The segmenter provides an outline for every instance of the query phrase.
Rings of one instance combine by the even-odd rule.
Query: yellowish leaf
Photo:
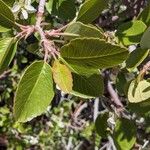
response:
[[[63,64],[61,64],[57,59],[54,63],[52,68],[53,76],[55,82],[63,92],[70,93],[72,91],[73,83],[72,75],[70,70]]]
[[[148,100],[150,100],[150,82],[147,80],[148,81],[144,80],[141,81],[137,84],[135,80],[133,80],[130,85],[128,91],[128,99],[130,103],[137,103],[142,102]]]

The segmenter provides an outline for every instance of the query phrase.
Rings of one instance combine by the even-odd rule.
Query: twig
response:
[[[66,147],[66,150],[71,150],[72,146],[72,142],[73,138],[71,137],[69,137],[68,143]]]
[[[75,112],[73,116],[75,118],[73,118],[75,121],[76,122],[78,117],[80,114],[88,105],[89,104],[85,103],[84,104],[80,106],[76,112]]]
[[[94,116],[93,114],[94,122],[95,122],[99,112],[99,98],[96,98],[94,101]]]
[[[45,33],[42,28],[42,24],[41,26],[42,23],[44,11],[44,8],[46,0],[40,0],[37,14],[37,19],[35,27],[36,29],[39,33],[41,37],[41,43],[45,52],[44,59],[45,63],[47,61],[49,54],[50,53],[54,58],[55,60],[56,58],[55,54],[56,55],[59,55],[59,51],[58,53],[57,50],[56,50],[54,42],[49,40],[48,38],[47,40]]]
[[[10,73],[11,71],[12,70],[8,70],[4,72],[0,75],[0,79],[2,79],[6,77],[6,75]]]
[[[110,143],[106,143],[106,144],[102,146],[99,150],[104,150],[108,147]]]
[[[83,101],[81,100],[77,105],[75,111],[71,114],[73,118],[74,116],[78,110],[81,105],[82,105]]]
[[[16,24],[19,28],[20,26],[21,32],[19,32],[16,36],[16,38],[20,38],[20,39],[24,38],[26,39],[32,34],[37,31],[39,34],[41,38],[41,44],[43,48],[44,54],[45,52],[44,59],[45,63],[48,59],[50,53],[50,56],[53,56],[54,59],[56,59],[56,56],[59,56],[59,52],[56,46],[55,45],[54,41],[49,40],[46,36],[48,35],[48,33],[52,36],[57,36],[57,33],[59,37],[60,36],[64,34],[62,33],[61,32],[59,36],[59,32],[60,32],[65,29],[68,25],[68,24],[64,26],[63,27],[56,30],[48,31],[50,32],[43,30],[43,25],[42,20],[43,22],[44,9],[46,1],[47,0],[39,0],[39,4],[37,13],[36,24],[34,25],[25,25],[27,26],[21,25],[16,23]]]
[[[41,42],[43,45],[43,47],[45,51],[44,61],[46,62],[48,57],[48,51],[46,47],[47,43],[48,45],[48,40],[47,42],[45,34],[41,26],[41,25],[43,18],[44,10],[45,2],[47,1],[43,0],[40,0],[37,14],[37,19],[35,27],[36,29],[39,33],[41,37],[42,42]]]
[[[107,88],[109,93],[113,101],[116,105],[117,106],[121,108],[123,108],[123,105],[120,100],[117,93],[116,92],[113,88],[113,87],[110,81],[108,79]]]
[[[56,30],[55,30],[57,33],[62,31],[66,29],[70,23],[68,24],[67,24]]]
[[[143,78],[146,73],[150,68],[150,61],[149,61],[142,67],[144,68],[140,71],[139,75],[140,79],[142,78],[143,80]]]
[[[45,31],[46,36],[51,36],[49,37],[54,36],[64,36],[68,34],[66,33],[61,32],[63,31],[71,24],[76,20],[74,20],[69,23],[57,29],[52,30],[48,31]],[[74,36],[80,36],[75,34],[74,34]]]
[[[70,124],[66,126],[77,131],[82,131],[83,129],[83,127],[80,127],[74,126]]]
[[[139,150],[146,148],[146,147],[149,143],[150,141],[149,140],[145,140],[143,145],[141,149]]]
[[[113,140],[111,136],[108,136],[109,143],[111,144],[112,150],[117,150]]]
[[[67,28],[67,27],[69,24],[66,25],[60,28],[55,30],[54,28],[54,30],[46,31],[45,30],[45,35],[48,36],[52,37],[55,36],[53,37],[57,36],[55,37],[64,36],[67,34],[61,32],[66,28]]]
[[[75,150],[79,150],[83,143],[83,141],[79,142],[81,143],[78,143],[74,149]]]
[[[46,1],[47,0],[40,0],[37,14],[37,20],[36,24],[37,26],[41,26],[41,24],[43,17],[44,12],[44,8]]]

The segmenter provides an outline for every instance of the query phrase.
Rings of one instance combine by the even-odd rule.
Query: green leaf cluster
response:
[[[99,97],[103,95],[105,91],[105,86],[103,76],[104,76],[103,71],[113,68],[121,68],[125,63],[124,72],[131,72],[139,67],[149,54],[149,28],[147,28],[148,18],[144,23],[143,17],[146,12],[147,14],[147,7],[141,14],[141,15],[134,20],[126,22],[118,26],[114,39],[116,40],[111,43],[106,31],[91,24],[95,21],[108,7],[108,0],[87,0],[82,3],[79,9],[78,9],[76,0],[50,0],[46,2],[46,8],[47,12],[44,20],[52,21],[54,16],[56,20],[50,25],[42,26],[44,31],[57,25],[68,23],[63,33],[59,36],[49,37],[49,40],[53,40],[60,52],[60,54],[54,59],[49,57],[47,62],[42,60],[31,63],[29,67],[26,68],[19,83],[14,101],[14,114],[17,121],[22,122],[26,122],[43,113],[54,98],[55,90],[57,88],[66,93],[86,99]],[[0,0],[0,33],[2,33],[2,37],[0,40],[0,72],[1,74],[8,68],[16,53],[18,44],[22,43],[18,36],[14,37],[14,33],[21,32],[15,28],[18,25],[12,12],[10,7],[14,1],[9,1],[7,2]],[[132,81],[128,89],[128,99],[130,103],[137,103],[149,99],[149,88],[148,81],[141,81],[136,85]],[[33,35],[36,40],[28,44],[28,50],[34,54],[38,54],[38,58],[42,58],[40,47],[40,43],[42,43],[37,32]],[[126,95],[125,88],[125,84],[128,82],[125,76],[119,72],[117,77],[116,84],[117,91],[122,95]],[[129,54],[128,46],[135,45],[136,49]],[[141,92],[141,88],[145,87],[145,83],[148,90],[146,95]],[[28,21],[34,22],[35,16],[31,15],[29,20],[23,24],[27,24]],[[23,41],[28,43],[28,39]],[[144,98],[143,99],[143,95],[148,97]],[[35,0],[33,4],[37,4]],[[19,23],[24,22],[19,20]]]

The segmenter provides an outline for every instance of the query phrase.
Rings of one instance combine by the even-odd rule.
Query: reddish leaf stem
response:
[[[40,0],[37,14],[37,19],[35,29],[36,27],[36,29],[39,33],[41,37],[41,43],[45,52],[44,61],[46,62],[48,58],[49,54],[51,54],[54,58],[55,60],[56,58],[55,54],[56,55],[58,55],[58,53],[56,49],[55,48],[54,42],[47,39],[44,30],[43,32],[42,23],[44,12],[44,8],[46,0]]]

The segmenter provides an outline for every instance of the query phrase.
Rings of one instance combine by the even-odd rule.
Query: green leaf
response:
[[[7,5],[12,6],[14,4],[15,0],[3,0],[3,3],[4,1]]]
[[[108,127],[107,121],[109,116],[109,115],[108,111],[107,113],[100,114],[97,118],[95,124],[95,126],[96,130],[100,137],[101,136],[103,138],[107,138],[108,133],[109,133],[107,129]]]
[[[143,33],[144,33],[145,29],[146,29],[146,25],[141,21],[139,21],[135,20],[137,21],[132,21],[122,24],[118,27],[118,29],[116,33],[116,35],[118,38],[119,42],[120,42],[125,45],[128,45],[135,44],[139,43]]]
[[[124,119],[126,118],[122,118],[117,120],[115,129],[113,135],[114,141],[117,148],[117,150],[131,150],[131,149],[134,145],[136,141],[136,127],[133,121],[132,120]]]
[[[119,95],[124,95],[125,93],[125,88],[127,84],[127,81],[124,73],[123,72],[119,72],[116,79],[116,87]]]
[[[54,63],[52,68],[53,76],[55,82],[63,92],[70,93],[72,91],[73,83],[72,75],[70,71],[66,66],[62,64],[61,64],[57,59]]]
[[[87,25],[86,25],[80,22],[76,22],[71,24],[66,28],[65,33],[76,34],[80,36],[78,37],[91,37],[100,38],[104,38],[104,37],[103,33],[99,30],[97,30],[99,29],[93,26]],[[71,36],[67,37],[66,35],[67,39],[72,39],[77,37],[72,36],[71,38]]]
[[[76,13],[76,9],[74,0],[62,0],[61,4],[58,9],[58,16],[64,20],[71,20],[75,17]]]
[[[7,28],[12,28],[14,26],[15,22],[15,18],[12,12],[8,6],[1,0],[0,1],[0,25]]]
[[[142,114],[142,116],[149,112],[150,112],[150,99],[137,103],[128,103],[128,107],[131,112],[136,113],[141,116]]]
[[[58,58],[72,71],[70,72],[73,72],[80,75],[89,75],[94,74],[98,72],[98,69],[92,69],[94,68],[85,67],[76,65],[68,64],[62,57]]]
[[[17,47],[18,41],[17,43],[15,38],[3,38],[5,39],[1,39],[0,42],[0,74],[8,67],[12,60],[15,54]]]
[[[143,101],[150,100],[150,83],[147,79],[147,82],[146,80],[140,81],[138,84],[136,80],[133,80],[130,84],[128,91],[128,99],[130,103],[138,103]]]
[[[50,14],[57,15],[58,13],[58,9],[60,5],[60,2],[58,2],[62,0],[49,0],[53,2],[51,4],[49,1],[49,5],[52,5],[52,11],[51,8],[48,12],[50,11]],[[46,5],[46,7],[47,7],[47,6]]]
[[[148,4],[141,13],[138,17],[137,19],[143,21],[148,27],[150,24],[150,1]]]
[[[11,30],[0,25],[0,33],[2,33],[10,31]]]
[[[90,138],[93,134],[94,127],[94,123],[90,123],[90,125],[86,126],[85,127],[80,133],[81,136],[87,139],[91,139]]]
[[[93,68],[97,69],[104,68],[109,68],[117,65],[121,63],[127,58],[128,54],[127,48],[126,50],[125,48],[118,46],[109,44],[104,41],[97,38],[85,38],[81,39],[77,39],[73,40],[68,44],[62,47],[61,50],[61,55],[66,62],[71,65],[79,66],[89,68]]]
[[[81,7],[79,11],[79,13],[77,17],[77,21],[79,21],[85,23],[90,23],[94,21],[101,13],[106,7],[108,3],[108,0],[87,0]]]
[[[137,49],[130,53],[130,54],[127,60],[126,61],[126,67],[127,67],[129,71],[131,71],[140,65],[143,61],[148,55],[149,54],[149,50],[145,49],[137,48]]]
[[[101,75],[97,73],[97,74],[88,75],[84,76],[86,75],[80,75],[73,73],[72,72],[73,78],[73,91],[71,93],[76,96],[78,96],[84,98],[89,98],[98,97],[102,95],[104,91],[104,85],[103,80]]]
[[[141,39],[140,44],[141,48],[144,49],[150,49],[150,40],[149,42],[150,36],[150,27],[148,27],[148,28],[144,33]]]
[[[53,6],[53,0],[49,0],[48,2],[47,0],[45,7],[46,5],[46,10],[51,14]]]
[[[52,73],[51,68],[48,64],[43,61],[37,61],[33,63],[25,70],[25,71],[19,83],[15,98],[14,105],[14,115],[17,121],[20,122],[25,122],[29,121],[35,117],[41,115],[46,109],[51,102],[54,96],[53,82],[52,77]]]
[[[53,2],[49,2],[46,7],[48,7],[46,8],[50,7],[49,12],[51,12],[51,14],[57,16],[62,19],[67,21],[70,20],[71,20],[75,17],[76,13],[76,8],[74,0],[53,0]],[[51,8],[51,4],[52,6],[52,11]]]

